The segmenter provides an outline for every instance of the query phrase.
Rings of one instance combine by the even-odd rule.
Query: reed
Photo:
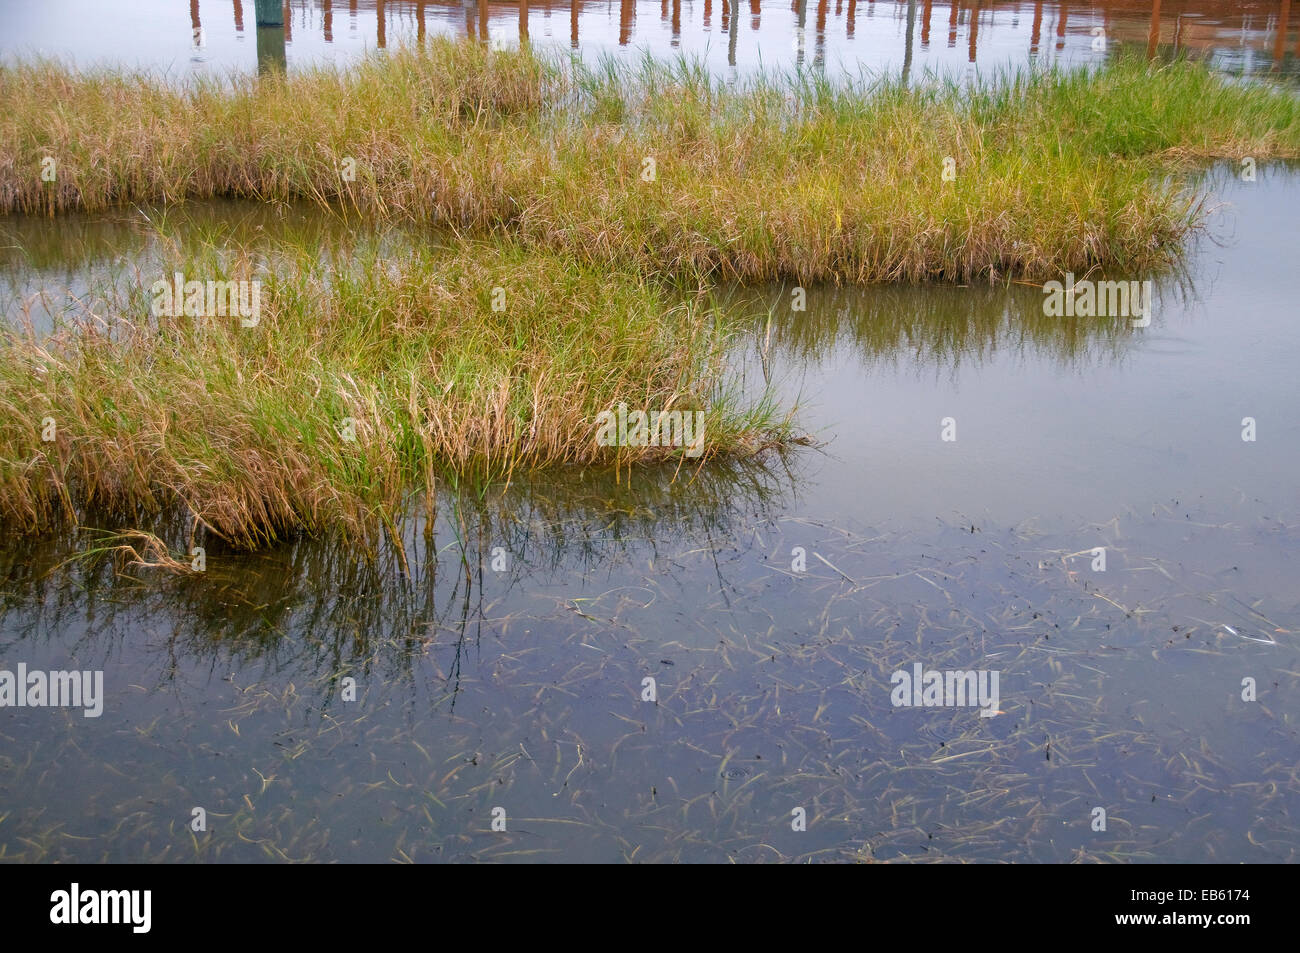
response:
[[[260,313],[253,327],[237,316],[173,316],[155,313],[148,280],[63,321],[49,336],[27,327],[4,334],[0,351],[0,518],[36,532],[91,508],[133,519],[180,503],[197,521],[239,547],[261,546],[293,531],[340,527],[364,536],[373,525],[392,525],[408,491],[453,474],[508,479],[517,471],[555,464],[668,464],[690,472],[712,458],[742,458],[798,438],[769,398],[747,404],[723,376],[723,352],[737,327],[699,295],[685,295],[630,273],[592,268],[507,243],[460,241],[448,248],[424,246],[395,257],[377,243],[325,256],[318,247],[281,248],[262,262],[216,246],[175,263],[181,273],[261,281]],[[685,446],[602,446],[596,441],[598,415],[620,403],[649,410],[702,410],[705,427],[698,455]]]
[[[1057,276],[1065,270],[1157,268],[1177,257],[1184,236],[1201,221],[1201,198],[1192,182],[1170,176],[1195,160],[1300,158],[1300,107],[1292,93],[1265,85],[1233,83],[1190,61],[1158,65],[1122,58],[1099,70],[998,71],[966,85],[926,78],[908,85],[865,75],[835,80],[808,74],[769,76],[729,87],[688,62],[589,66],[528,50],[491,52],[473,42],[445,39],[350,66],[172,85],[157,77],[121,72],[77,73],[49,61],[0,66],[0,210],[38,214],[229,195],[268,201],[301,198],[394,220],[432,221],[483,234],[503,234],[583,263],[692,278],[873,281]],[[54,159],[55,181],[40,179],[44,158]],[[942,177],[948,158],[956,178]]]

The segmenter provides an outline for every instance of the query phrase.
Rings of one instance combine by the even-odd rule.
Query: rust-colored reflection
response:
[[[1046,50],[1085,49],[1089,27],[1103,25],[1108,39],[1134,49],[1146,48],[1148,58],[1155,58],[1165,44],[1176,54],[1186,48],[1198,53],[1247,47],[1257,54],[1250,69],[1299,72],[1300,34],[1292,20],[1300,0],[1072,0],[943,0],[948,14],[948,48],[954,50],[966,28],[966,61],[977,62],[981,29],[988,57],[1006,58],[988,49],[990,36],[1011,28],[1010,19],[1022,15],[1029,34],[1029,57],[1037,58]],[[490,0],[402,0],[347,0],[354,40],[360,15],[377,18],[372,39],[381,49],[398,42],[397,34],[389,35],[388,14],[396,14],[393,29],[426,46],[431,23],[459,27],[462,15],[466,35],[489,41]],[[816,62],[822,62],[836,42],[855,41],[859,0],[782,0],[778,23],[769,23],[769,28],[806,30],[811,13]],[[867,11],[881,10],[881,23],[875,25],[875,41],[895,44],[894,54],[902,57],[905,72],[915,61],[914,42],[919,31],[921,50],[928,52],[945,7],[935,14],[936,0],[867,0]],[[716,25],[729,35],[744,12],[745,0],[691,0],[692,6],[683,11],[683,0],[659,0],[664,29],[645,41],[681,47],[693,32],[711,34]],[[292,11],[297,10],[314,31],[319,29],[328,45],[339,41],[334,14],[346,9],[340,0],[257,0],[259,19],[272,26],[281,15],[286,43],[292,39]],[[618,0],[618,44],[626,48],[636,38],[637,0]],[[605,6],[570,2],[568,39],[573,50],[581,49],[581,16],[604,16]],[[202,0],[187,1],[193,31],[212,29],[211,10],[201,11]],[[247,0],[232,0],[235,33],[244,36],[246,11],[252,19],[253,7]],[[529,39],[529,0],[520,0],[518,9],[520,42]],[[748,0],[751,29],[761,34],[761,0]],[[516,8],[498,0],[498,16],[505,30]],[[548,1],[542,8],[548,22],[554,5]],[[319,22],[308,15],[319,9]]]
[[[632,34],[633,24],[635,17],[635,0],[621,0],[620,17],[619,45],[624,46],[628,45]]]
[[[1285,45],[1288,32],[1291,0],[1282,0],[1281,9],[1278,22],[1274,47],[1272,70],[1279,70],[1285,55]]]

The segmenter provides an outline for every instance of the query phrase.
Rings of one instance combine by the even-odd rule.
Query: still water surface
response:
[[[125,5],[86,0],[48,0],[39,4],[9,4],[0,14],[0,56],[38,52],[68,58],[82,65],[116,63],[165,71],[172,76],[255,69],[259,63],[286,66],[348,62],[365,53],[420,41],[432,35],[470,35],[492,44],[574,49],[586,58],[688,55],[701,58],[719,76],[804,66],[829,70],[961,72],[1030,62],[1073,64],[1097,62],[1125,48],[1156,57],[1183,53],[1207,58],[1219,68],[1235,74],[1296,76],[1300,45],[1300,12],[1287,0],[1113,0],[1109,2],[933,2],[926,0],[598,0],[594,2],[386,2],[382,0],[286,0],[279,26],[258,28],[252,0],[139,0]]]

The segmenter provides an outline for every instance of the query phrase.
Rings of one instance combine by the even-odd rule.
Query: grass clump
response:
[[[461,242],[449,249],[417,248],[396,259],[365,249],[324,262],[316,249],[287,250],[245,275],[262,280],[260,318],[251,328],[237,318],[154,315],[147,280],[102,319],[97,306],[41,338],[28,329],[5,334],[0,353],[0,518],[35,531],[92,508],[133,518],[181,503],[202,524],[239,547],[261,546],[293,531],[341,527],[359,534],[394,517],[410,488],[432,490],[440,474],[501,476],[553,463],[663,463],[692,469],[713,457],[745,456],[788,440],[789,424],[763,399],[747,409],[721,380],[721,360],[731,329],[701,298],[683,296],[629,273],[595,269],[506,243]],[[680,447],[600,446],[596,440],[598,414],[623,402],[636,409],[703,409],[706,428],[701,455]],[[242,274],[214,248],[211,258],[177,263],[184,275]]]
[[[948,82],[834,81],[805,74],[727,86],[691,64],[586,67],[529,51],[491,52],[470,41],[443,39],[342,70],[328,68],[226,83],[196,80],[178,89],[150,77],[109,73],[75,74],[49,62],[0,66],[0,209],[30,213],[96,210],[124,202],[231,196],[355,206],[391,219],[444,222],[482,233],[498,233],[585,263],[681,277],[870,281],[1054,276],[1066,270],[1155,268],[1172,260],[1202,211],[1195,192],[1168,175],[1191,158],[1300,158],[1300,105],[1285,90],[1231,82],[1190,61],[1158,65],[1123,58],[1097,70],[999,72],[966,86]],[[57,161],[57,181],[42,182],[38,173],[46,155]],[[944,159],[953,159],[956,180],[943,180]],[[654,181],[644,179],[647,157],[655,160]]]

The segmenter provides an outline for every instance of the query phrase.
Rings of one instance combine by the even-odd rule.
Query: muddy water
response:
[[[250,557],[210,547],[207,573],[181,579],[69,557],[94,545],[94,533],[7,544],[0,554],[0,667],[104,672],[103,715],[53,708],[0,708],[0,855],[8,859],[159,860],[960,860],[1293,861],[1300,846],[1299,707],[1300,393],[1291,263],[1300,174],[1272,167],[1248,184],[1221,170],[1207,183],[1224,204],[1178,274],[1156,276],[1151,320],[1046,317],[1038,287],[809,289],[801,312],[788,286],[719,292],[753,329],[735,351],[735,370],[755,392],[770,381],[825,444],[672,484],[667,473],[637,472],[630,485],[590,471],[440,498],[430,540],[419,507],[405,527],[406,570],[394,548],[372,564],[333,539],[305,539]],[[153,268],[156,228],[129,211],[104,220],[4,221],[3,298],[8,317],[48,321],[68,291],[82,295]],[[167,233],[206,242],[349,241],[347,227],[307,213],[201,205],[172,214]],[[894,673],[924,670],[998,673],[998,698],[954,707],[896,705]],[[180,548],[183,529],[165,518],[150,527]],[[1255,441],[1242,440],[1243,417],[1255,418]]]

